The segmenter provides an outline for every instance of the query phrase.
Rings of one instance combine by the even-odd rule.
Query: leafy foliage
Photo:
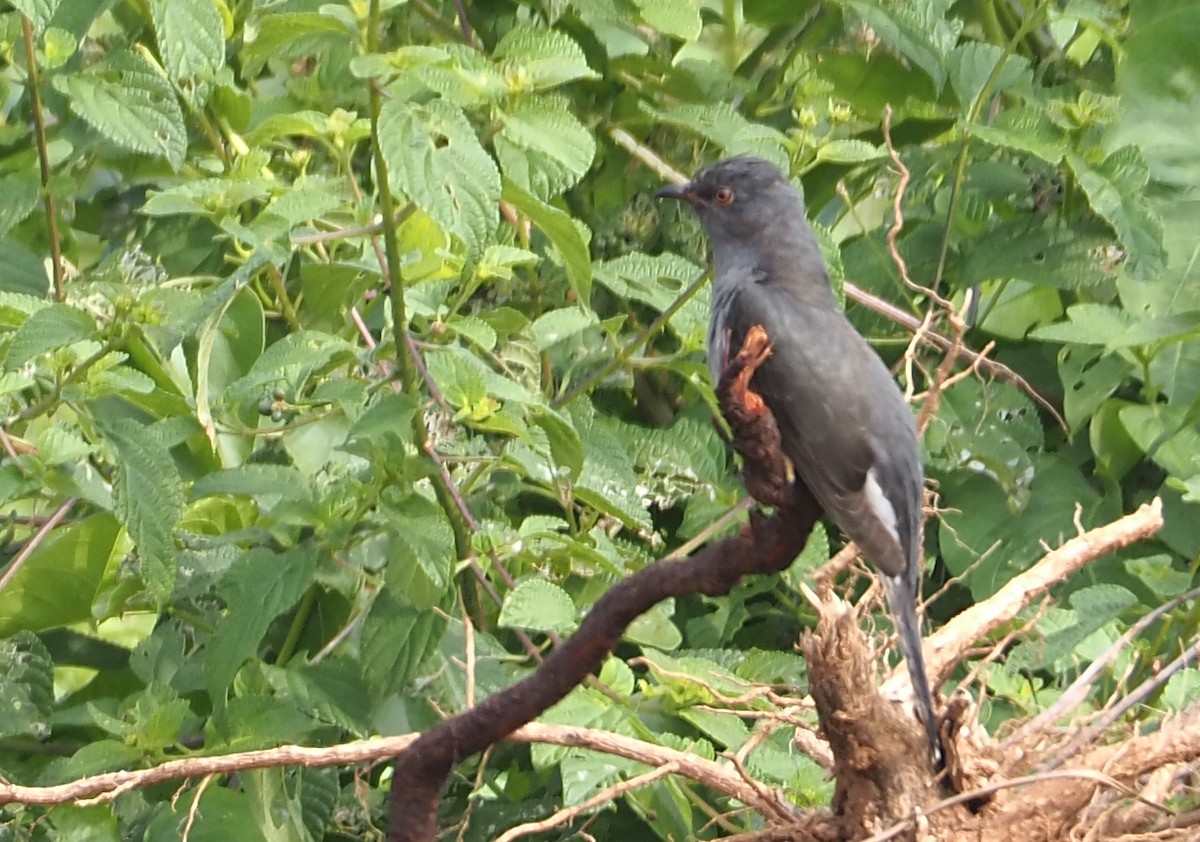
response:
[[[880,129],[888,103],[897,152],[911,172],[897,244],[913,278],[960,304],[977,289],[978,319],[967,334],[1063,411],[1065,430],[1022,389],[981,375],[950,386],[926,435],[927,465],[943,514],[927,526],[928,591],[954,581],[929,611],[935,622],[990,594],[1057,541],[1160,495],[1169,514],[1160,542],[1096,564],[1004,659],[982,666],[996,722],[1039,709],[1139,615],[1194,586],[1200,489],[1200,284],[1193,242],[1200,222],[1200,106],[1199,9],[1184,0],[1082,3],[843,2],[576,0],[454,3],[166,0],[90,3],[14,0],[1,11],[5,65],[0,74],[0,393],[5,415],[0,481],[8,559],[0,574],[0,765],[7,781],[42,784],[187,755],[417,730],[520,677],[524,643],[570,631],[611,583],[685,543],[736,527],[737,471],[710,420],[714,402],[702,351],[707,311],[703,246],[693,219],[648,199],[661,178],[643,164],[649,149],[686,172],[725,154],[758,153],[799,176],[833,273],[919,316],[927,302],[904,284],[886,246],[897,182]],[[598,679],[545,714],[544,721],[600,728],[708,757],[753,743],[745,768],[803,802],[830,796],[820,768],[790,747],[791,725],[761,728],[762,701],[740,702],[748,682],[802,694],[806,675],[790,646],[809,618],[797,590],[840,539],[819,530],[794,569],[717,599],[679,600],[640,618]],[[239,774],[239,785],[141,791],[90,807],[4,807],[0,825],[17,839],[193,838],[374,839],[387,778],[309,769]],[[463,839],[583,800],[642,767],[585,749],[501,746],[451,785],[445,815],[471,813]],[[589,818],[595,838],[717,838],[712,812],[750,827],[735,806],[692,784],[665,778]],[[1113,665],[1098,699],[1129,674],[1148,672],[1196,629],[1185,605]],[[850,303],[849,314],[895,363],[909,335]],[[1182,672],[1150,705],[1175,710],[1196,701],[1194,674]],[[919,392],[940,357],[920,350],[909,371]],[[35,67],[27,66],[21,18],[29,20]]]

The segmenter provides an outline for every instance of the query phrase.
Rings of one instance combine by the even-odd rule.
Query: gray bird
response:
[[[895,620],[919,711],[935,762],[940,766],[943,758],[924,661],[916,606],[921,570],[920,544],[923,470],[913,416],[888,368],[847,319],[834,297],[814,233],[806,221],[802,196],[772,163],[753,157],[733,157],[700,172],[690,183],[661,189],[656,196],[687,201],[697,213],[713,248],[715,277],[708,337],[708,362],[715,382],[751,327],[762,325],[773,351],[750,382],[773,414],[796,477],[808,488],[824,511],[880,571],[886,598]]]

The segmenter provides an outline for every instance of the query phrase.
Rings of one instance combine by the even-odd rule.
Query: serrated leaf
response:
[[[523,100],[504,115],[504,127],[494,138],[495,147],[504,175],[543,200],[549,200],[575,185],[591,166],[595,155],[595,141],[593,135],[572,114],[567,100],[553,97],[543,99],[531,98]]]
[[[1072,305],[1067,311],[1067,320],[1039,327],[1029,333],[1031,338],[1060,342],[1104,346],[1115,336],[1123,334],[1132,323],[1133,317],[1127,310],[1110,305],[1094,303]]]
[[[295,705],[315,720],[346,729],[359,736],[365,736],[369,730],[370,708],[366,684],[357,666],[346,662],[326,661],[314,664],[292,662],[286,670],[268,673],[268,677],[273,678],[281,672],[289,696]]]
[[[885,157],[887,153],[884,149],[864,141],[853,139],[836,139],[823,144],[816,149],[815,160],[819,162],[850,164],[863,163]]]
[[[457,234],[472,256],[478,256],[486,245],[497,219],[497,209],[501,194],[500,177],[495,163],[480,144],[473,128],[459,107],[442,98],[422,105],[409,101],[391,100],[384,104],[379,120],[380,146],[388,165],[390,184],[393,190],[404,194],[446,230]]]
[[[40,431],[36,440],[38,455],[45,464],[67,464],[74,465],[87,458],[95,451],[95,447],[73,431],[61,426],[53,426]]]
[[[282,384],[301,386],[313,373],[326,367],[343,358],[353,359],[355,350],[353,345],[337,336],[319,332],[302,330],[288,334],[265,350],[256,360],[248,373],[227,386],[225,396],[227,400],[259,399],[264,392]]]
[[[1154,345],[1195,340],[1200,332],[1200,312],[1193,311],[1144,319],[1135,323],[1109,341],[1105,350],[1112,351],[1119,349],[1147,345]]]
[[[313,548],[300,546],[281,553],[262,547],[251,549],[240,556],[222,578],[219,588],[226,605],[226,614],[208,644],[204,661],[205,686],[215,703],[223,704],[227,690],[244,661],[256,652],[273,619],[296,603],[311,584],[316,570],[317,556]]]
[[[862,0],[847,0],[845,6],[867,25],[883,42],[924,71],[940,90],[946,79],[946,60],[957,42],[963,27],[962,20],[947,14],[954,0],[920,0],[903,3],[875,3]]]
[[[34,31],[40,34],[52,18],[62,0],[11,0],[12,7],[20,13],[28,17],[33,25]]]
[[[172,81],[186,92],[207,91],[218,70],[224,66],[225,54],[224,26],[215,0],[150,0],[149,6],[157,43],[164,67]],[[203,104],[207,96],[190,97],[195,104]]]
[[[567,214],[543,202],[506,177],[503,183],[503,198],[527,216],[551,241],[561,257],[570,283],[580,303],[590,302],[592,270],[587,240]]]
[[[979,97],[997,65],[1003,64],[988,88],[990,92],[1010,90],[1031,80],[1028,60],[1018,54],[1007,52],[997,45],[981,41],[966,41],[955,46],[947,62],[949,80],[963,109],[971,108]]]
[[[193,484],[191,498],[197,499],[218,494],[242,495],[251,497],[311,501],[314,494],[305,477],[294,466],[247,464],[204,475]]]
[[[1044,110],[1029,106],[1003,111],[991,125],[977,124],[971,125],[969,131],[976,137],[995,146],[1031,154],[1049,164],[1057,165],[1068,155],[1069,148],[1061,130],[1046,118]]]
[[[421,83],[444,98],[464,108],[472,108],[487,104],[496,104],[503,101],[509,90],[509,84],[500,68],[479,51],[464,44],[454,45],[443,45],[442,49],[448,54],[448,60],[428,63],[418,67],[413,74]]]
[[[687,41],[693,41],[698,38],[702,30],[701,7],[699,0],[634,0],[640,16],[646,24],[659,32]]]
[[[105,439],[115,448],[117,456],[113,484],[114,514],[126,529],[138,550],[142,580],[152,596],[162,605],[166,602],[175,586],[176,558],[174,531],[184,511],[184,498],[181,478],[167,448],[140,423],[126,419],[104,428]]]
[[[532,422],[543,430],[547,437],[551,455],[556,465],[567,468],[570,479],[574,480],[582,469],[584,460],[584,453],[582,443],[570,420],[559,412],[548,407],[531,407],[530,414]],[[528,519],[522,526],[523,531]]]
[[[97,330],[95,322],[89,314],[81,309],[64,304],[53,304],[33,313],[15,333],[10,343],[5,359],[5,368],[14,370],[37,357],[50,351],[85,340],[94,338]]]
[[[570,596],[564,590],[544,579],[528,579],[521,582],[505,597],[497,623],[503,628],[518,628],[539,631],[569,632],[576,626],[577,610]]]
[[[512,29],[500,40],[493,53],[495,59],[503,63],[510,93],[543,90],[579,79],[599,77],[589,67],[582,49],[567,35],[555,29],[518,25]]]
[[[700,276],[702,270],[694,264],[677,255],[665,253],[651,256],[637,251],[595,265],[595,278],[615,294],[632,301],[646,304],[660,311],[666,310],[687,287]],[[707,331],[709,289],[707,285],[675,312],[667,325],[690,350],[701,347]]]
[[[1171,555],[1165,553],[1125,561],[1125,568],[1131,575],[1135,576],[1155,594],[1165,601],[1184,593],[1192,588],[1193,577],[1190,571],[1179,569]]]
[[[274,58],[286,59],[322,55],[353,42],[356,36],[337,16],[317,13],[297,13],[271,12],[257,17],[257,31],[253,40],[244,45],[241,53],[243,78],[257,78],[267,60]]]
[[[993,280],[1019,280],[1059,289],[1085,289],[1111,281],[1111,274],[1103,268],[1101,257],[1103,248],[1111,243],[1111,235],[1099,225],[1063,225],[1061,220],[1049,221],[1036,217],[1019,217],[990,225],[981,236],[972,237],[970,249],[966,249],[961,269],[963,286]]]
[[[729,154],[754,154],[769,160],[787,171],[789,167],[788,141],[777,129],[749,121],[724,102],[710,105],[684,104],[659,112],[644,105],[640,106],[660,121],[693,131],[719,145]]]
[[[1163,246],[1163,223],[1154,212],[1145,191],[1149,176],[1149,170],[1140,150],[1133,146],[1126,146],[1112,153],[1099,167],[1092,168],[1078,155],[1067,155],[1067,162],[1087,197],[1092,209],[1109,223],[1128,251],[1128,269],[1136,278],[1148,279],[1157,276],[1165,266],[1166,256]]]
[[[937,463],[943,466],[981,472],[991,477],[1013,497],[1022,496],[1034,474],[1033,455],[1043,446],[1043,431],[1033,402],[1014,387],[997,382],[984,385],[977,380],[961,381],[943,392],[938,414],[927,431],[926,442]]]
[[[4,236],[17,224],[26,218],[37,207],[40,190],[37,176],[32,172],[15,172],[0,178],[0,196],[4,197],[0,205],[0,237]]]
[[[361,649],[364,676],[369,686],[372,700],[382,700],[410,684],[427,658],[437,650],[447,628],[447,620],[442,612],[416,608],[401,595],[386,588],[380,592],[363,622]],[[442,609],[450,608],[454,601],[448,590]]]
[[[0,684],[0,737],[27,736],[42,740],[50,736],[50,717],[54,707],[53,660],[47,648],[39,638],[28,630],[20,630],[12,637],[0,641],[0,672],[5,678]]]
[[[113,52],[83,73],[54,77],[53,83],[58,90],[67,96],[71,110],[111,142],[131,151],[164,157],[176,170],[183,163],[187,146],[187,132],[182,111],[168,80],[144,58],[132,52]]]
[[[177,214],[196,214],[218,219],[247,202],[264,199],[269,195],[269,183],[261,179],[239,180],[211,178],[187,181],[164,190],[151,193],[138,212],[150,216],[165,216]]]

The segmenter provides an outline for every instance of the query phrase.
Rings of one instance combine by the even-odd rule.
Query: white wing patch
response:
[[[899,546],[901,543],[898,528],[897,516],[894,508],[884,492],[877,479],[875,469],[871,468],[867,473],[863,488],[868,504],[880,523],[886,527]]]

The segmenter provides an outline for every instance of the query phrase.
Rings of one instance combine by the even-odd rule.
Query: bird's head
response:
[[[765,160],[750,156],[737,156],[720,161],[697,174],[690,182],[663,188],[656,193],[657,197],[686,201],[694,208],[716,249],[726,240],[746,241],[753,240],[783,223],[791,224],[804,219],[803,203],[798,192],[775,165]]]

